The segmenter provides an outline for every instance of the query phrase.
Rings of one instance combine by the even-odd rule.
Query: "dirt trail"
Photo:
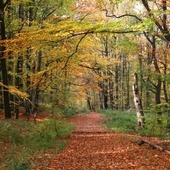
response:
[[[69,121],[74,124],[77,128],[70,138],[67,146],[61,153],[57,154],[51,158],[48,165],[37,169],[52,170],[122,170],[120,169],[129,170],[170,170],[170,155],[150,148],[147,146],[139,146],[131,142],[135,137],[131,135],[126,135],[115,133],[107,132],[104,128],[100,126],[102,119],[98,113],[93,113],[86,115],[81,115],[73,117]]]

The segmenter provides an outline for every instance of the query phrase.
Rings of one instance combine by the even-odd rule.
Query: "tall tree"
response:
[[[167,11],[169,8],[169,0],[161,0],[150,2],[152,1],[147,0],[143,0],[141,1],[146,10],[147,10],[149,18],[154,22],[157,28],[158,28],[162,35],[157,34],[158,38],[159,37],[165,38],[163,39],[169,42],[170,42],[170,35],[168,19]],[[159,14],[156,13],[155,9],[156,7],[159,11]]]
[[[0,46],[0,54],[1,70],[3,87],[4,102],[5,114],[5,118],[11,118],[10,105],[9,99],[8,82],[8,76],[6,60],[5,53],[5,46],[1,45],[3,46]],[[0,0],[0,38],[1,40],[5,40],[6,39],[5,22],[5,10],[10,2],[10,0],[6,0],[5,2],[2,0]]]
[[[138,77],[136,72],[134,75],[134,82],[132,87],[133,89],[134,101],[136,109],[137,119],[138,125],[140,128],[143,127],[144,121],[144,116],[143,109],[140,96],[139,92],[138,81]]]

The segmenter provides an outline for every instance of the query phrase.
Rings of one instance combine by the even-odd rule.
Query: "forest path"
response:
[[[73,117],[69,121],[77,127],[70,138],[66,147],[61,153],[57,154],[51,158],[49,162],[48,167],[39,168],[37,169],[52,170],[118,170],[122,169],[127,170],[170,170],[170,155],[153,149],[146,145],[139,146],[131,141],[135,139],[134,135],[121,134],[112,132],[108,132],[100,125],[103,120],[98,113],[93,112],[86,115],[78,115]]]

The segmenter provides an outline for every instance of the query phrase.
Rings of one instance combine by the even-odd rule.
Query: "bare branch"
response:
[[[142,0],[142,3],[147,11],[149,16],[154,19],[153,20],[153,21],[155,24],[163,34],[163,35],[167,41],[170,41],[170,34],[166,24],[167,17],[164,13],[163,18],[164,19],[161,19],[163,23],[163,27],[159,22],[158,19],[154,16],[150,8],[147,0]],[[167,10],[166,9],[166,2],[167,1],[163,0],[163,11]]]
[[[141,19],[135,15],[131,14],[125,14],[118,16],[117,16],[113,14],[109,15],[105,15],[108,17],[122,18],[125,17],[131,17],[135,18],[140,21],[142,21],[142,19]]]
[[[88,32],[84,34],[80,39],[77,44],[75,51],[70,55],[68,57],[63,68],[62,69],[66,68],[69,61],[72,56],[76,53],[77,53],[79,46],[82,41],[86,36],[88,33]]]
[[[144,35],[146,38],[150,43],[151,44],[153,44],[152,40],[151,40],[145,31],[144,30]]]
[[[8,3],[9,5],[11,0],[6,0],[6,1],[3,5],[4,10],[8,5]]]

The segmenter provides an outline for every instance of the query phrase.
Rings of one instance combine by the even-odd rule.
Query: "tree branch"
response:
[[[63,68],[62,69],[62,70],[67,67],[67,65],[71,57],[76,53],[77,53],[79,46],[82,41],[86,36],[88,33],[87,31],[80,39],[77,44],[75,51],[70,55],[68,57]]]
[[[4,10],[10,2],[12,0],[6,0],[6,2],[4,2],[3,7]]]
[[[121,18],[126,17],[132,17],[138,19],[136,20],[142,21],[142,19],[141,19],[135,15],[131,14],[125,14],[118,16],[117,16],[114,14],[108,15],[106,12],[106,16],[109,17]]]
[[[145,143],[152,147],[154,149],[158,149],[160,151],[170,154],[170,151],[169,151],[166,149],[162,147],[150,142],[146,140],[142,139],[142,140],[138,142],[139,147],[140,146],[144,144]]]
[[[164,37],[167,41],[170,41],[170,34],[166,24],[166,22],[167,17],[164,13],[163,16],[163,20],[162,18],[163,26],[159,23],[158,19],[154,16],[150,8],[147,0],[142,0],[142,3],[147,11],[149,16],[150,16],[155,24],[159,29],[162,33]],[[167,10],[166,9],[166,2],[167,1],[163,0],[163,11]]]

